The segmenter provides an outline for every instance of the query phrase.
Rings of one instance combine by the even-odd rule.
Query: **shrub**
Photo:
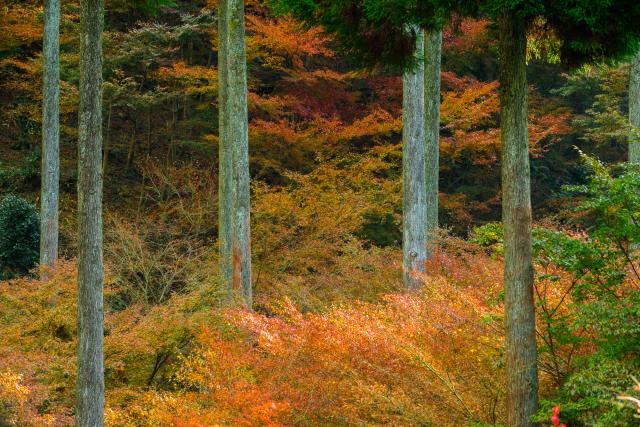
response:
[[[536,419],[541,422],[549,420],[550,408],[559,401],[562,408],[562,421],[572,426],[617,427],[636,425],[633,407],[623,404],[616,398],[616,394],[631,391],[633,383],[631,376],[632,369],[630,363],[594,356],[583,359],[575,373],[570,376],[567,382],[563,385],[555,399],[541,401],[541,408]]]
[[[41,420],[52,419],[51,425],[63,427],[75,425],[73,414],[76,374],[77,322],[76,315],[77,293],[77,273],[74,261],[61,260],[45,281],[37,277],[24,277],[0,282],[0,334],[2,341],[0,348],[0,426],[41,427],[50,425]],[[119,310],[105,309],[105,381],[107,385],[107,407],[127,406],[135,413],[133,398],[144,400],[144,390],[172,389],[171,377],[173,366],[180,355],[191,347],[193,339],[204,328],[215,331],[229,329],[226,322],[219,314],[222,308],[218,305],[216,283],[201,285],[187,294],[175,294],[161,305],[146,306],[141,302]],[[149,412],[151,402],[143,401],[146,423],[108,422],[110,426],[147,426],[152,427],[175,426],[175,423],[163,423]],[[119,291],[108,273],[105,279],[105,300],[110,301]],[[163,400],[155,399],[164,411],[173,410],[170,396]],[[238,354],[248,350],[244,341]],[[235,359],[229,358],[228,363],[235,363]],[[22,387],[28,387],[28,396]],[[196,425],[185,423],[179,425]]]
[[[541,348],[541,356],[554,358],[559,345],[579,344],[582,350],[558,380],[561,387],[553,400],[544,405],[540,413],[543,418],[546,406],[560,402],[569,425],[610,426],[633,424],[633,410],[623,408],[615,399],[616,394],[624,392],[632,386],[630,375],[638,369],[638,355],[640,351],[640,292],[638,288],[640,277],[638,270],[640,234],[640,172],[637,166],[624,165],[618,175],[594,159],[582,156],[592,174],[587,184],[568,189],[585,197],[577,211],[593,225],[585,232],[572,234],[540,229],[535,235],[534,246],[540,266],[554,265],[560,273],[539,276],[539,280],[546,281],[549,289],[560,288],[563,282],[569,280],[563,298],[566,311],[545,303],[546,294],[539,294],[540,319],[547,324],[546,345]]]
[[[487,296],[496,294],[500,287],[500,264],[482,254],[463,252],[454,257],[442,252],[432,261],[424,292],[412,294],[397,293],[388,295],[379,302],[337,305],[320,313],[303,313],[288,299],[282,300],[274,316],[240,311],[229,311],[227,332],[205,327],[187,353],[177,359],[170,390],[152,390],[123,405],[111,407],[109,414],[115,426],[229,425],[310,426],[321,425],[344,426],[352,425],[453,426],[472,425],[493,426],[504,420],[504,409],[501,403],[504,392],[501,358],[502,329],[500,323],[489,320],[500,315],[501,307],[488,307]]]
[[[492,222],[473,228],[469,238],[469,241],[478,245],[489,248],[498,253],[503,253],[503,232],[502,223]]]
[[[8,195],[0,203],[0,277],[7,278],[25,274],[37,264],[39,253],[39,218],[35,206],[27,201],[15,195]]]

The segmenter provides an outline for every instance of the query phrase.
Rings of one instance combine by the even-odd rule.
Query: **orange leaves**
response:
[[[529,139],[532,150],[532,154],[540,154],[540,151],[536,150],[538,145],[545,140],[555,141],[558,137],[568,134],[573,131],[570,125],[571,115],[566,108],[557,106],[554,103],[544,99],[536,93],[534,91],[530,96],[529,102],[532,107],[529,116]]]
[[[491,41],[488,32],[489,21],[484,19],[475,20],[471,19],[466,19],[446,28],[443,33],[443,47],[460,53],[479,52],[486,48],[487,44]]]
[[[265,67],[285,71],[288,67],[287,61],[292,61],[291,66],[295,69],[302,69],[304,65],[304,60],[314,56],[322,56],[330,58],[334,56],[333,51],[326,47],[328,39],[318,27],[307,30],[302,30],[299,24],[289,19],[280,19],[276,20],[256,14],[248,14],[246,18],[247,28],[249,35],[247,40],[248,58],[252,60],[259,59]]]
[[[441,108],[442,124],[445,129],[450,129],[465,132],[467,132],[473,129],[486,127],[495,123],[495,116],[499,111],[499,103],[497,93],[498,82],[484,83],[471,80],[462,91],[444,92]]]
[[[402,121],[400,117],[394,117],[387,111],[380,109],[374,109],[371,113],[359,119],[354,120],[351,124],[344,126],[337,132],[331,132],[327,137],[331,142],[348,141],[363,138],[367,138],[376,139],[382,137],[388,137],[394,132],[399,133],[402,129]]]
[[[10,370],[2,370],[0,373],[0,418],[4,422],[10,425],[14,425],[40,427],[54,427],[56,419],[50,415],[41,415],[37,413],[36,409],[29,400],[32,394],[32,390],[24,384],[23,377]]]
[[[148,307],[134,305],[119,311],[107,311],[105,344],[108,392],[107,425],[114,427],[286,426],[297,425],[462,425],[475,422],[494,424],[503,421],[502,396],[501,350],[503,343],[500,305],[495,303],[502,287],[502,263],[456,239],[444,237],[442,250],[429,262],[424,288],[420,293],[392,292],[371,302],[353,302],[325,306],[321,312],[304,313],[292,299],[280,298],[262,306],[270,315],[234,310],[224,311],[220,304],[206,306],[205,294],[212,291],[202,283],[160,305]],[[31,279],[0,284],[0,331],[5,339],[0,356],[0,402],[8,402],[28,415],[48,399],[50,414],[34,425],[44,425],[55,417],[55,425],[68,425],[73,421],[64,416],[72,402],[73,365],[64,375],[58,372],[74,358],[75,332],[58,327],[74,321],[75,275],[72,264],[62,263],[54,273],[50,284]],[[344,242],[345,235],[334,234],[335,217],[314,228],[321,219],[313,200],[332,204],[336,218],[356,205],[347,197],[340,206],[320,189],[329,185],[349,187],[366,183],[345,182],[338,172],[332,180],[313,175],[307,178],[315,187],[300,180],[300,191],[269,196],[258,191],[260,222],[268,215],[285,224],[269,225],[289,248],[276,248],[288,266],[276,265],[280,270],[305,268],[304,260],[327,257],[313,266],[324,285],[344,294],[354,279],[359,287],[376,287],[372,280],[381,275],[389,283],[401,283],[399,275],[389,276],[389,260],[400,257],[399,249],[370,253]],[[148,380],[160,360],[165,360],[159,380]],[[292,241],[300,233],[320,236],[305,243]],[[320,285],[307,279],[304,289],[320,293]],[[271,271],[257,281],[272,280],[277,276]],[[295,296],[294,286],[288,281],[286,291]],[[107,300],[115,298],[112,287],[108,287]],[[290,219],[280,214],[290,208]]]
[[[442,149],[442,154],[455,161],[466,152],[471,153],[473,165],[488,166],[496,163],[498,156],[499,131],[497,121],[499,110],[499,103],[497,90],[498,82],[483,83],[469,78],[460,80],[457,84],[463,84],[463,89],[445,92],[441,106],[441,121],[443,129],[452,136],[443,138]]]
[[[427,281],[424,294],[396,294],[386,297],[381,304],[358,303],[329,310],[324,314],[301,315],[288,301],[284,303],[286,313],[283,318],[271,318],[249,313],[231,314],[231,319],[253,334],[262,362],[255,374],[260,385],[291,404],[291,412],[285,420],[303,419],[309,424],[323,424],[329,420],[350,425],[367,423],[401,425],[413,425],[435,423],[442,425],[460,425],[469,420],[490,420],[489,408],[501,388],[493,364],[502,340],[494,328],[481,320],[496,311],[486,305],[487,296],[498,292],[494,285],[500,280],[478,281],[446,276],[451,266],[457,271],[469,270],[469,275],[477,275],[484,261],[479,258],[468,257],[458,258],[445,257],[431,266],[433,272]],[[439,419],[443,407],[447,407],[449,422]],[[497,262],[490,274],[500,273]]]
[[[198,336],[198,343],[190,354],[179,359],[177,368],[172,378],[173,388],[179,391],[175,393],[150,391],[136,397],[136,401],[128,404],[126,409],[111,408],[109,415],[113,426],[182,426],[186,427],[227,425],[244,426],[260,425],[277,427],[282,425],[279,421],[282,414],[288,410],[288,403],[271,399],[271,390],[258,386],[255,372],[261,365],[259,354],[253,352],[243,336],[224,337],[218,332],[205,328]]]
[[[473,164],[481,166],[487,166],[496,163],[498,159],[500,139],[498,120],[500,109],[498,94],[498,82],[483,83],[469,78],[455,80],[451,85],[460,88],[455,90],[444,93],[441,108],[441,120],[443,129],[452,136],[444,138],[443,145],[444,155],[456,159],[465,150],[474,152]],[[548,139],[569,133],[571,129],[568,123],[570,115],[552,102],[542,99],[532,88],[530,91],[529,138],[532,154],[540,154],[539,144]]]

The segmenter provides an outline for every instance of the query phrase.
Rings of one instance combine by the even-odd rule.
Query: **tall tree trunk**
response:
[[[58,255],[59,216],[59,171],[60,167],[59,150],[59,78],[60,74],[59,65],[59,39],[60,5],[59,0],[45,0],[43,46],[43,108],[42,131],[41,216],[40,264],[50,266],[56,262]]]
[[[219,155],[218,188],[218,238],[220,257],[220,272],[225,286],[232,289],[233,276],[231,243],[233,234],[233,216],[234,208],[233,179],[233,148],[228,136],[227,127],[227,88],[228,84],[227,77],[227,54],[226,50],[228,33],[227,29],[228,25],[227,8],[225,3],[229,0],[224,0],[219,3],[218,14],[218,37],[219,41],[218,66],[219,91],[218,96],[219,122]]]
[[[219,210],[221,272],[224,280],[228,287],[242,293],[246,306],[252,306],[251,266],[250,205],[250,185],[248,147],[247,77],[244,16],[244,0],[221,0],[219,8],[219,31],[220,127],[219,136],[220,145]]]
[[[538,399],[537,358],[533,291],[533,277],[531,237],[532,217],[530,194],[530,175],[527,112],[528,93],[526,70],[526,39],[524,22],[513,13],[504,13],[499,21],[499,38],[502,170],[502,203],[504,235],[504,258],[506,351],[508,426],[513,427],[534,426],[531,418],[537,409]]]
[[[438,30],[426,32],[424,77],[425,83],[425,132],[426,154],[426,201],[427,217],[426,221],[427,229],[427,258],[431,258],[437,243],[438,217],[439,166],[440,103],[441,63],[442,40],[442,32]]]
[[[80,74],[78,200],[79,230],[78,285],[78,364],[77,387],[77,427],[103,427],[104,403],[103,328],[103,275],[102,182],[101,166],[102,144],[102,60],[103,0],[81,0],[80,37]]]
[[[417,59],[415,68],[405,72],[403,76],[403,273],[404,283],[407,288],[416,289],[420,287],[421,283],[420,273],[425,271],[427,243],[426,234],[426,184],[425,173],[426,169],[425,150],[425,106],[424,99],[425,93],[424,60],[424,35],[421,30],[415,29],[417,36],[415,55]]]
[[[633,58],[630,69],[629,94],[629,119],[631,128],[629,137],[628,150],[628,162],[636,164],[640,164],[640,51]]]
[[[110,98],[109,102],[107,114],[107,123],[106,136],[104,139],[104,144],[102,163],[102,173],[104,177],[106,175],[109,153],[111,142],[111,124],[112,120],[113,100]]]

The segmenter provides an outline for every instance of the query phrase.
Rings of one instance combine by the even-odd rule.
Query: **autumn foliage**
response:
[[[106,5],[104,113],[105,175],[105,372],[107,391],[107,425],[127,427],[275,426],[356,425],[425,426],[499,425],[504,422],[502,270],[500,220],[500,150],[498,86],[492,29],[484,19],[452,22],[444,30],[440,165],[440,218],[442,238],[419,293],[405,293],[401,288],[401,78],[390,70],[362,71],[318,28],[303,28],[291,18],[274,16],[265,1],[246,0],[250,158],[252,185],[252,230],[254,312],[239,311],[218,277],[217,229],[218,93],[216,2],[110,1]],[[635,318],[625,302],[603,307],[626,314],[611,321],[585,322],[581,309],[601,299],[593,294],[576,300],[587,276],[568,271],[566,259],[577,260],[574,251],[562,259],[551,248],[584,248],[593,215],[572,209],[583,197],[566,193],[563,184],[584,184],[589,173],[573,146],[615,162],[624,155],[625,67],[592,68],[570,76],[534,58],[531,62],[529,128],[535,220],[570,240],[546,236],[537,258],[536,294],[543,422],[587,423],[618,392],[616,384],[630,384],[630,351],[615,364],[588,362],[604,345],[599,339],[607,325]],[[39,270],[0,284],[0,426],[65,426],[74,424],[76,325],[76,164],[79,7],[72,1],[62,1],[61,40],[61,248],[63,260],[40,281]],[[0,12],[0,189],[37,201],[40,161],[38,147],[41,123],[41,6],[32,1],[13,1]],[[614,299],[629,295],[634,284],[624,277]],[[610,245],[605,252],[584,252],[593,260],[613,259]],[[593,281],[610,280],[609,270],[598,271]],[[629,272],[621,256],[612,270]],[[551,412],[561,398],[562,413]]]
[[[273,302],[271,316],[231,310],[212,318],[201,288],[172,298],[165,305],[144,309],[141,305],[107,313],[105,349],[110,426],[284,425],[351,424],[416,425],[437,421],[443,408],[447,408],[451,425],[477,420],[494,421],[501,418],[501,377],[495,365],[502,340],[499,325],[487,320],[499,315],[499,306],[487,306],[487,296],[499,292],[499,262],[486,263],[483,256],[466,251],[462,256],[441,255],[432,267],[434,274],[427,279],[424,292],[417,294],[389,294],[378,302],[332,307],[322,314],[303,314],[288,298]],[[3,401],[11,417],[21,417],[46,405],[46,416],[58,425],[69,425],[75,370],[72,363],[75,346],[75,276],[72,263],[59,264],[48,283],[28,278],[2,284],[2,330],[7,339],[2,349]],[[451,276],[451,267],[461,272],[464,265],[470,272]],[[474,281],[481,276],[481,287]]]

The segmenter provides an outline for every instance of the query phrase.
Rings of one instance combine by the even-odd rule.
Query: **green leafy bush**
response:
[[[470,242],[481,246],[489,248],[494,252],[498,254],[503,253],[503,231],[502,224],[498,222],[491,222],[478,227],[473,228],[469,238]]]
[[[621,427],[637,425],[634,408],[621,402],[616,396],[623,392],[627,392],[632,389],[633,381],[631,376],[633,372],[632,362],[618,360],[596,356],[583,358],[575,371],[564,384],[555,399],[548,399],[542,400],[540,410],[535,421],[548,422],[552,407],[559,403],[562,410],[562,421],[571,426],[610,427]]]
[[[631,389],[633,383],[631,375],[640,369],[640,170],[637,165],[624,165],[618,170],[614,171],[592,158],[582,154],[584,163],[591,174],[586,185],[567,187],[566,190],[583,198],[576,212],[583,221],[585,230],[575,232],[562,231],[539,227],[533,228],[532,241],[536,266],[536,301],[541,341],[539,347],[540,369],[552,375],[559,387],[555,394],[542,401],[537,421],[544,422],[548,421],[551,408],[558,404],[562,407],[563,421],[572,426],[625,426],[634,424],[634,411],[615,397]],[[473,230],[469,241],[489,249],[501,254],[503,231],[500,223],[489,223]]]
[[[37,264],[39,253],[39,217],[35,206],[24,199],[11,194],[5,197],[0,204],[0,277],[4,279],[26,274]]]
[[[635,165],[625,165],[616,173],[593,158],[583,155],[583,160],[592,173],[587,184],[566,188],[584,198],[584,202],[578,207],[579,214],[590,226],[584,231],[573,234],[541,229],[534,231],[534,248],[538,265],[552,265],[558,268],[565,279],[569,278],[568,297],[568,311],[540,310],[539,319],[548,326],[546,343],[553,342],[555,347],[544,345],[540,348],[541,357],[546,357],[560,346],[582,342],[588,350],[574,360],[558,380],[561,385],[557,394],[541,404],[540,420],[545,420],[551,406],[560,403],[565,419],[571,426],[625,426],[634,424],[633,411],[616,400],[617,395],[627,391],[633,385],[631,375],[640,368],[640,269],[638,265],[640,257],[640,168]],[[551,286],[564,280],[558,274],[538,275],[538,281],[547,281]],[[538,307],[544,307],[543,295]]]

